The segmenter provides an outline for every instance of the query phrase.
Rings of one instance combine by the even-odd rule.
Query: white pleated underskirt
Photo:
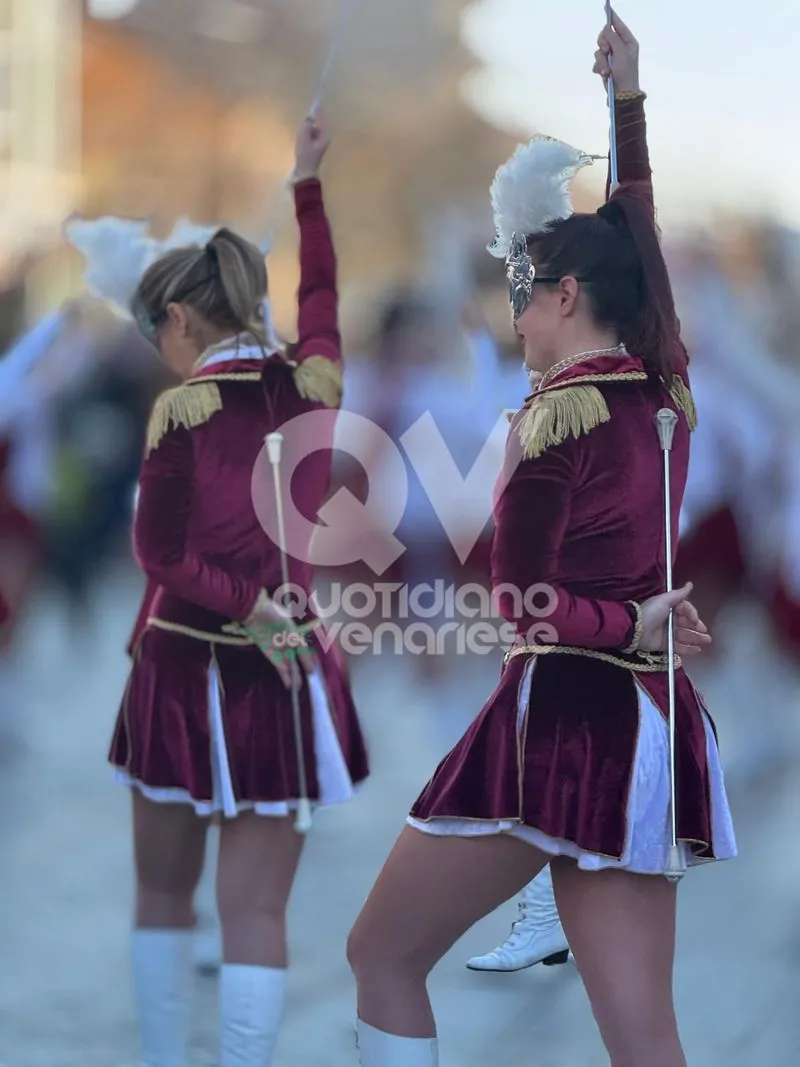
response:
[[[220,680],[214,664],[209,667],[208,696],[213,797],[211,801],[196,800],[186,789],[151,787],[119,768],[115,768],[115,778],[121,784],[134,788],[149,799],[161,803],[189,803],[200,817],[219,815],[231,818],[242,812],[251,811],[263,816],[284,817],[297,808],[297,800],[292,799],[270,802],[237,801],[234,793],[228,758]],[[355,791],[335,730],[325,683],[318,668],[307,676],[311,703],[319,798],[313,802],[315,807],[323,807],[345,802],[353,797]]]
[[[619,859],[584,851],[570,841],[550,837],[533,827],[512,821],[483,822],[466,819],[435,818],[425,822],[409,817],[408,824],[429,835],[472,837],[505,834],[518,838],[552,856],[566,856],[576,860],[580,868],[593,871],[609,868],[623,869],[639,874],[662,875],[666,872],[670,835],[670,793],[669,732],[667,722],[645,692],[638,685],[640,726],[628,803],[626,833],[623,853]],[[734,858],[737,853],[734,831],[717,744],[708,717],[704,714],[707,760],[710,783],[712,846],[715,860]],[[516,728],[521,732],[530,694],[535,662],[530,660],[520,690]],[[687,843],[681,843],[687,867],[710,861],[695,856]]]

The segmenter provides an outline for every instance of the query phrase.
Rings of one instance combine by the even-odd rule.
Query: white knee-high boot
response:
[[[437,1038],[423,1039],[399,1037],[376,1029],[359,1019],[357,1023],[357,1035],[360,1067],[438,1067],[439,1062]]]
[[[286,970],[223,963],[220,974],[220,1008],[221,1046],[220,1067],[270,1067],[284,1008],[286,995]]]
[[[142,1067],[187,1067],[191,991],[193,930],[135,929],[132,936],[132,959],[133,985],[139,1025],[142,1053]]]

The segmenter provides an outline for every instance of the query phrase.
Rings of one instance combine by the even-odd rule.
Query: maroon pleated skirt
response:
[[[245,809],[273,815],[284,814],[301,795],[297,736],[290,693],[276,671],[256,647],[215,643],[147,626],[134,652],[134,660],[112,739],[109,758],[120,780],[158,801],[191,803],[200,815],[220,813],[231,816]],[[304,678],[299,696],[303,759],[309,799],[322,805],[348,799],[353,787],[368,777],[367,753],[346,673],[335,646],[326,652],[312,636],[320,664],[312,679]]]
[[[500,682],[461,740],[444,759],[411,809],[410,823],[432,833],[475,834],[532,828],[531,840],[556,842],[551,851],[576,856],[580,853],[621,861],[631,850],[631,819],[652,818],[653,826],[638,829],[660,835],[666,857],[667,797],[663,805],[656,794],[649,814],[644,795],[657,778],[660,798],[669,779],[666,753],[667,673],[639,673],[587,655],[552,654],[512,659],[501,675]],[[677,835],[697,859],[725,858],[736,853],[713,727],[687,675],[677,671]]]

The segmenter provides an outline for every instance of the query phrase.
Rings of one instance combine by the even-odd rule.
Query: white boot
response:
[[[193,931],[189,930],[136,929],[132,937],[132,955],[133,985],[139,1024],[142,1052],[142,1067],[188,1067],[189,1013],[191,992]]]
[[[283,1014],[286,995],[286,970],[223,963],[220,974],[220,1009],[221,1043],[220,1067],[269,1067]]]
[[[373,1028],[359,1019],[357,1023],[357,1038],[360,1067],[438,1067],[439,1062],[437,1038],[420,1039],[395,1036]]]
[[[561,923],[556,906],[549,864],[523,891],[519,903],[519,914],[506,941],[488,954],[471,958],[466,965],[469,969],[487,971],[515,971],[527,968],[541,962],[548,966],[567,962],[569,958],[569,947]]]

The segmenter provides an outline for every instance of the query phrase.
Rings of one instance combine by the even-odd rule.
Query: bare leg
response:
[[[294,830],[294,817],[275,818],[246,813],[221,825],[217,877],[217,900],[222,929],[224,961],[220,973],[221,1067],[269,1067],[283,1013],[286,991],[287,946],[286,941],[286,909],[305,839]]]
[[[672,985],[675,944],[676,886],[661,877],[636,875],[616,870],[589,872],[579,870],[575,862],[558,857],[551,864],[559,912],[613,1067],[686,1067],[675,1018]]]
[[[135,926],[139,928],[192,929],[195,924],[193,897],[203,869],[207,828],[207,821],[198,817],[189,805],[155,803],[133,789],[134,846],[137,881]]]
[[[223,823],[220,832],[217,884],[217,900],[223,936],[224,962],[278,968],[287,967],[286,910],[305,839],[294,830],[294,817],[275,818],[246,813]]]
[[[133,978],[141,1038],[144,1067],[186,1067],[188,1060],[189,1010],[192,971],[193,895],[202,871],[207,822],[198,818],[189,805],[154,803],[133,790],[133,825],[137,883],[135,925],[132,941]]]
[[[348,939],[348,957],[357,981],[359,1018],[377,1030],[404,1038],[433,1038],[435,1025],[426,986],[428,974],[449,949],[473,924],[510,898],[535,877],[548,858],[531,846],[507,836],[472,838],[431,836],[406,826],[395,845]]]

